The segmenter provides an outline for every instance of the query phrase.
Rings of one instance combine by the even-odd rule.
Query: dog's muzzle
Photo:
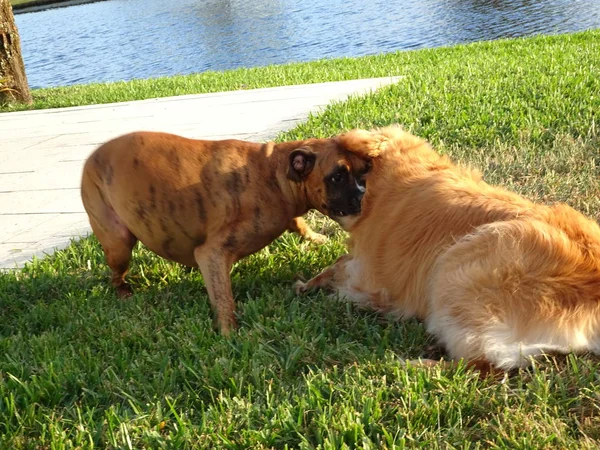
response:
[[[363,195],[361,195],[354,197],[350,198],[347,205],[342,208],[332,208],[331,215],[337,217],[342,217],[354,215],[357,215],[361,213],[361,202]]]

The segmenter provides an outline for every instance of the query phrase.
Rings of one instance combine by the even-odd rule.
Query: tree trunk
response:
[[[21,53],[20,40],[14,19],[12,8],[9,0],[0,0],[0,104],[15,101],[28,104],[32,103],[32,99],[28,84]]]

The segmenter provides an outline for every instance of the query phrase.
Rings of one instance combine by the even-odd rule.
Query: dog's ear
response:
[[[337,137],[337,141],[340,146],[346,150],[356,154],[362,157],[372,158],[376,158],[382,154],[387,148],[391,141],[401,141],[407,134],[399,125],[392,125],[384,128],[375,129],[371,131],[359,129],[355,129],[342,134]]]
[[[310,173],[314,167],[317,154],[308,147],[301,147],[291,152],[289,159],[289,165],[287,175],[288,178],[296,182],[302,182]]]
[[[385,149],[385,145],[388,139],[383,135],[375,131],[370,131],[358,129],[355,129],[339,135],[337,139],[340,146],[346,150],[356,154],[361,157],[376,158]]]

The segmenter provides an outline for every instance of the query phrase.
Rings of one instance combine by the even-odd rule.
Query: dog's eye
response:
[[[331,182],[336,183],[340,183],[343,179],[343,173],[342,175],[341,171],[330,177]]]

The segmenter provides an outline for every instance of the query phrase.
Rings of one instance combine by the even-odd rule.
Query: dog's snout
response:
[[[350,201],[352,208],[357,209],[359,209],[361,205],[361,201],[362,195],[361,195],[357,197],[353,197]]]

